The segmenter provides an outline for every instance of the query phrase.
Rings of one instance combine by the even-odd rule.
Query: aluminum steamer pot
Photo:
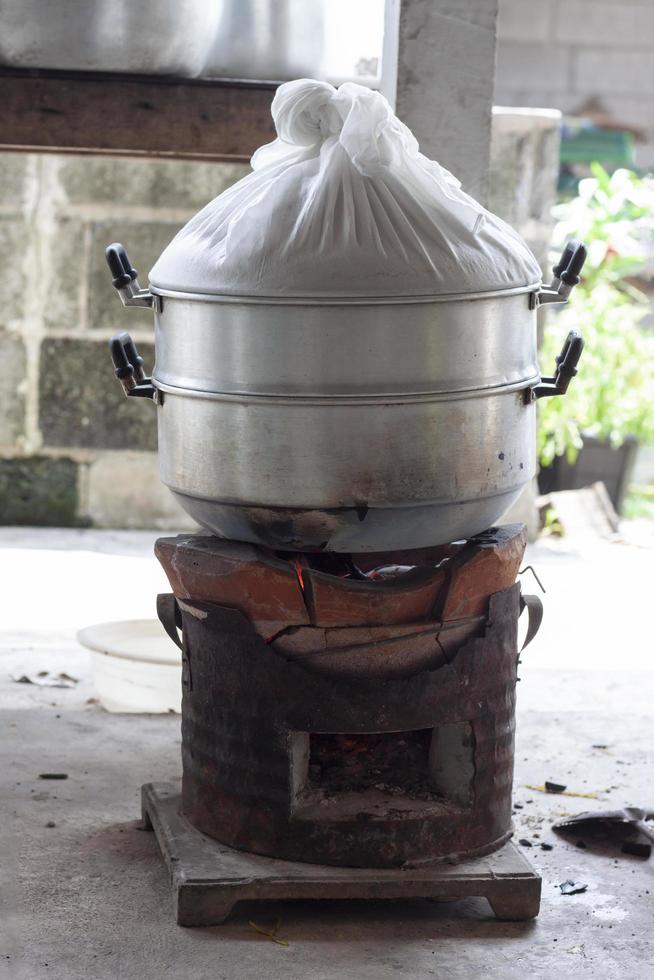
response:
[[[536,309],[543,302],[564,302],[578,279],[586,251],[579,242],[570,242],[554,272],[554,282],[486,293],[393,299],[265,299],[141,289],[123,246],[115,243],[106,250],[115,285],[125,305],[151,306],[155,314],[156,365],[150,380],[129,334],[119,334],[110,341],[115,371],[128,395],[152,397],[157,405],[161,479],[197,522],[217,535],[286,550],[355,552],[384,551],[431,546],[473,536],[495,523],[535,474],[535,401],[539,396],[565,393],[584,344],[576,332],[569,335],[552,378],[541,379],[537,362]]]

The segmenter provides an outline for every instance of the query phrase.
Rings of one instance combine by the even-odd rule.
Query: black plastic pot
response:
[[[550,466],[541,467],[538,478],[539,489],[542,494],[553,492],[582,488],[599,481],[603,482],[617,513],[621,513],[624,500],[635,461],[638,445],[635,439],[629,438],[616,450],[609,443],[590,437],[584,437],[584,445],[574,464],[570,464],[564,456],[557,457]]]

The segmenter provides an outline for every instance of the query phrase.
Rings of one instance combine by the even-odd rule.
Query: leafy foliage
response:
[[[580,183],[578,197],[554,209],[559,220],[554,237],[559,256],[563,242],[573,236],[587,243],[589,252],[581,283],[573,292],[569,304],[549,316],[542,351],[543,373],[548,374],[570,328],[579,330],[586,342],[578,373],[565,396],[545,399],[540,404],[538,446],[541,464],[549,465],[556,456],[565,454],[572,463],[582,446],[582,434],[589,434],[618,446],[630,435],[643,443],[654,442],[654,332],[642,322],[652,309],[631,278],[646,272],[654,254],[654,181],[620,169],[610,176],[596,163],[591,177]]]

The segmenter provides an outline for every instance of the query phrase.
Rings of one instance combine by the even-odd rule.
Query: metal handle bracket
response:
[[[551,283],[535,294],[535,305],[551,303],[566,303],[572,290],[580,281],[580,273],[587,256],[587,250],[585,245],[576,239],[570,239],[566,245],[559,261],[553,268],[553,278]]]
[[[122,332],[113,336],[109,342],[109,347],[114,367],[114,373],[122,385],[125,395],[129,396],[156,399],[157,391],[152,383],[151,378],[146,376],[143,365],[143,359],[139,354],[135,344],[128,332]]]
[[[556,360],[555,372],[553,376],[543,377],[540,384],[531,389],[533,397],[538,398],[565,394],[571,381],[578,373],[577,366],[584,348],[584,338],[576,331],[570,331]]]
[[[108,246],[105,251],[105,256],[112,275],[112,284],[117,291],[124,306],[136,306],[160,309],[159,297],[153,294],[147,289],[140,288],[137,270],[132,266],[124,246],[118,241]]]

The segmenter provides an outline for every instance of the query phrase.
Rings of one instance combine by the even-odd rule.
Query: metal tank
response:
[[[0,7],[0,64],[26,69],[47,69],[158,74],[192,77],[202,73],[217,33],[221,15],[221,4],[204,0],[140,0],[136,3],[131,0],[2,0]]]
[[[584,262],[585,247],[573,241],[566,248],[549,287],[534,283],[506,290],[429,297],[356,299],[265,299],[141,289],[124,247],[116,243],[106,250],[115,285],[125,305],[152,306],[155,318],[156,365],[149,379],[127,333],[110,341],[116,373],[128,395],[153,397],[157,406],[161,479],[195,520],[217,535],[281,549],[362,552],[424,547],[472,536],[495,523],[535,474],[535,402],[538,397],[565,393],[584,345],[578,334],[570,334],[551,378],[540,379],[536,345],[536,309],[543,302],[565,302]]]

